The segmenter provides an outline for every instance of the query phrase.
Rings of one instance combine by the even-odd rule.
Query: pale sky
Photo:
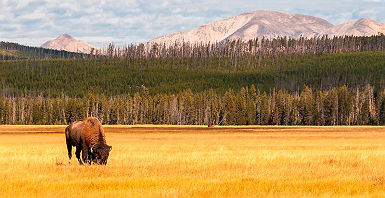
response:
[[[239,14],[259,10],[271,10],[310,15],[325,19],[334,24],[338,24],[360,18],[370,18],[379,22],[385,23],[385,0],[253,0],[165,0],[161,1],[153,0],[74,0],[0,0],[0,41],[8,41],[33,46],[39,46],[46,41],[53,39],[64,33],[70,34],[76,38],[90,43],[99,47],[105,47],[111,42],[120,45],[143,42],[167,34],[188,30],[222,19]]]

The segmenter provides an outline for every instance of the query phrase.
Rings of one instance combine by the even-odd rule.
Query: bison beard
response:
[[[112,147],[107,145],[101,145],[103,144],[95,146],[92,148],[91,149],[90,156],[90,160],[95,163],[98,164],[106,165],[107,164],[107,160],[109,155],[110,150],[111,152]]]
[[[106,144],[105,136],[104,131],[101,124],[97,118],[93,117],[90,117],[83,120],[76,121],[68,126],[65,130],[66,140],[69,159],[71,160],[72,156],[72,147],[75,146],[76,150],[75,154],[80,164],[87,163],[91,164],[92,163],[106,165],[108,157],[112,147]],[[83,162],[80,157],[80,151],[82,155]]]

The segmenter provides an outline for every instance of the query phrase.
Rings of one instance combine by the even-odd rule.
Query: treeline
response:
[[[344,53],[366,51],[380,51],[385,49],[385,34],[381,34],[368,37],[364,36],[342,36],[329,38],[328,36],[309,38],[301,37],[297,39],[293,38],[281,37],[273,38],[269,39],[265,38],[256,38],[248,41],[236,40],[231,40],[215,43],[200,43],[178,42],[169,44],[163,43],[148,43],[136,45],[130,45],[123,47],[116,47],[110,44],[107,50],[107,56],[112,57],[125,57],[130,59],[141,58],[164,58],[177,57],[192,58],[215,57],[230,57],[244,59],[248,57],[258,56],[264,58],[270,55],[278,56],[296,54],[296,55],[313,54],[319,55],[331,53]]]
[[[90,94],[82,98],[72,98],[65,96],[51,98],[39,97],[0,97],[0,124],[68,124],[76,120],[89,116],[97,116],[103,124],[171,124],[184,125],[188,124],[199,125],[313,125],[374,125],[385,124],[385,90],[375,92],[372,86],[368,86],[364,89],[351,91],[345,86],[326,91],[314,91],[306,86],[300,93],[290,93],[283,91],[262,92],[252,86],[243,88],[237,92],[230,90],[221,95],[212,90],[200,93],[193,93],[190,89],[176,94],[159,94],[152,96],[147,93],[109,97]]]
[[[351,53],[316,55],[297,55],[277,57],[270,57],[262,59],[257,58],[244,62],[238,62],[237,70],[231,70],[233,59],[229,57],[195,58],[168,58],[136,59],[132,60],[123,58],[64,59],[0,61],[0,95],[13,97],[30,95],[35,96],[54,97],[65,95],[72,97],[83,97],[90,93],[97,95],[103,94],[109,97],[117,95],[133,94],[147,90],[150,95],[163,94],[177,94],[184,90],[191,89],[194,94],[213,88],[217,93],[224,94],[228,89],[239,90],[244,87],[254,84],[258,90],[269,92],[273,88],[278,90],[282,89],[290,92],[301,91],[305,84],[314,89],[323,90],[346,85],[351,89],[362,88],[369,83],[377,89],[385,88],[385,51],[368,51]]]

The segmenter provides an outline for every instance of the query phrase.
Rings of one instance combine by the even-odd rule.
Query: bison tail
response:
[[[65,129],[65,133],[66,139],[67,141],[70,137],[70,132],[69,127],[68,125]]]

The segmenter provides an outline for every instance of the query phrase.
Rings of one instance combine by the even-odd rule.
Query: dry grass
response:
[[[107,142],[113,146],[107,166],[79,166],[74,158],[71,165],[68,165],[64,134],[64,126],[0,126],[0,197],[278,197],[382,197],[385,193],[385,127],[210,127],[144,126],[105,126]],[[47,131],[52,133],[40,133]]]

